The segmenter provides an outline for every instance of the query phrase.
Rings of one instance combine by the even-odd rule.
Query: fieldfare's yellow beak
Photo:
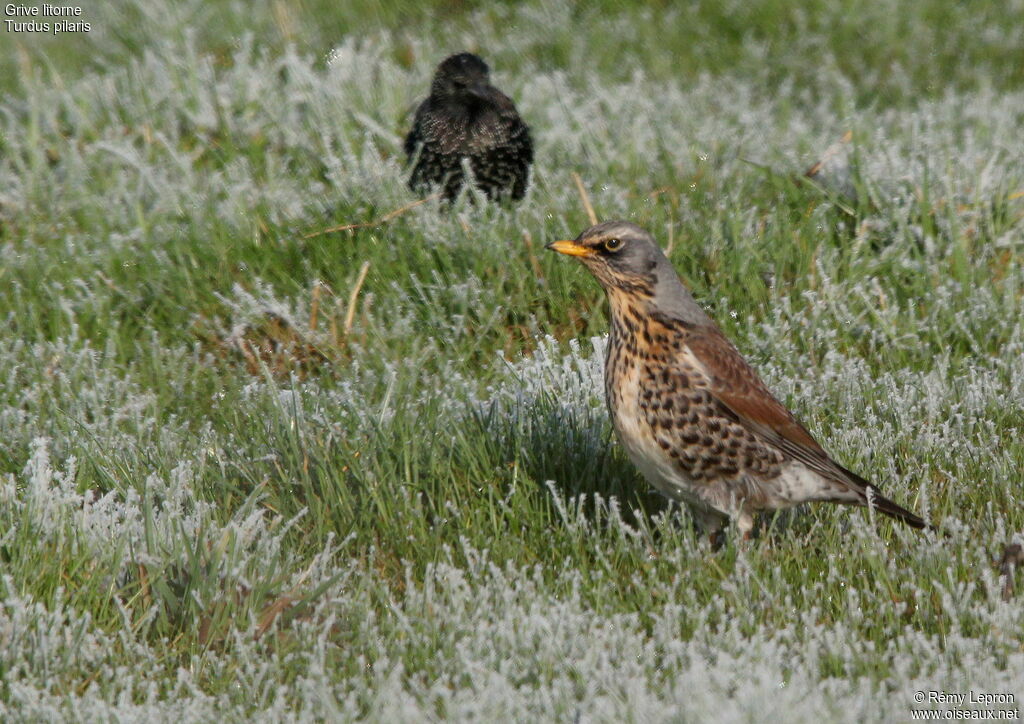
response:
[[[580,257],[588,257],[593,256],[597,253],[592,249],[576,242],[573,240],[559,240],[547,244],[545,248],[552,250],[565,255]]]

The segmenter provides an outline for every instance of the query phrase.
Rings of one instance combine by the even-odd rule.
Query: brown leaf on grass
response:
[[[1024,563],[1024,548],[1019,544],[1009,544],[1005,546],[1003,554],[997,565],[1001,576],[1004,577],[1004,584],[1002,594],[1002,600],[1007,601],[1012,600],[1014,593],[1014,574],[1017,567]]]
[[[253,639],[260,639],[271,627],[276,619],[300,600],[290,595],[282,595],[263,608],[259,620]]]
[[[284,378],[294,373],[302,380],[321,368],[332,366],[335,362],[321,345],[317,344],[282,316],[268,310],[258,318],[225,335],[200,322],[195,325],[196,332],[200,339],[222,359],[240,358],[251,375],[262,376],[266,368],[274,377]]]
[[[286,319],[273,312],[267,311],[260,322],[248,325],[240,332],[228,338],[227,342],[235,347],[245,358],[249,372],[255,375],[261,374],[264,367],[276,376],[287,376],[291,371],[303,378],[317,368],[330,364],[331,360]]]
[[[850,143],[852,139],[852,131],[847,130],[839,141],[831,145],[822,153],[821,157],[804,172],[803,176],[812,179],[819,175],[824,168],[841,154],[844,153],[846,145]]]

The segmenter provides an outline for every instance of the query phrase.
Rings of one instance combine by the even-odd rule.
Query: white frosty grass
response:
[[[492,718],[567,718],[602,721],[705,717],[744,721],[773,716],[795,721],[887,719],[910,705],[912,692],[923,689],[1024,694],[1019,673],[1024,657],[1019,651],[1020,605],[999,600],[999,583],[987,569],[983,550],[965,553],[981,574],[975,583],[958,583],[952,570],[932,584],[950,626],[942,637],[896,626],[881,648],[862,640],[841,621],[822,622],[817,608],[800,608],[770,580],[757,580],[741,556],[721,595],[701,603],[684,576],[667,584],[645,580],[639,570],[632,581],[594,580],[552,561],[557,580],[552,585],[536,567],[491,564],[485,551],[463,549],[464,567],[445,561],[428,567],[421,582],[409,577],[402,593],[386,591],[366,568],[344,564],[345,547],[329,545],[323,556],[294,578],[311,587],[327,586],[310,610],[288,628],[290,651],[282,662],[253,632],[257,621],[237,621],[223,652],[197,652],[192,661],[170,666],[134,634],[140,623],[129,618],[114,634],[96,630],[89,615],[67,607],[60,591],[48,607],[20,595],[9,577],[3,578],[0,614],[0,653],[7,690],[5,718],[184,718],[195,720],[260,712],[262,717],[354,718],[367,711],[377,721]],[[84,502],[68,488],[70,470],[53,470],[44,441],[39,441],[25,474],[4,487],[4,505],[45,542],[70,534],[100,557],[142,542],[137,502],[128,497],[115,513],[111,501]],[[236,558],[222,575],[242,582],[280,554],[263,516],[255,515],[206,532],[212,542],[231,535]],[[168,500],[154,523],[159,536],[195,536],[195,521],[209,517],[202,507],[187,515],[172,498],[188,498],[187,473],[181,473],[161,492],[159,481],[150,481],[154,495]],[[643,586],[656,602],[643,623],[636,614],[604,613],[590,604],[602,587]],[[868,579],[843,583],[850,618],[855,622],[893,607],[887,588]],[[791,623],[780,628],[759,624],[764,606],[793,610]],[[203,679],[227,674],[236,682],[226,694],[203,695]],[[820,579],[806,581],[801,595],[813,600],[816,590],[830,590],[834,568]],[[860,670],[866,660],[890,669],[880,684]],[[697,550],[667,549],[659,553],[682,566]],[[880,563],[897,576],[903,566],[882,551]],[[646,545],[628,528],[616,545]],[[565,525],[586,527],[586,520],[568,516]],[[371,596],[385,596],[385,611],[372,605]],[[15,481],[24,485],[18,501],[11,498]],[[960,632],[964,619],[981,635]],[[279,666],[295,673],[281,682]],[[981,588],[982,603],[967,588]],[[825,665],[837,674],[821,678]]]
[[[251,233],[256,216],[273,223],[304,222],[333,202],[390,210],[410,200],[401,182],[400,138],[442,47],[428,37],[410,42],[416,63],[412,73],[398,65],[390,51],[391,35],[342,39],[321,71],[316,59],[293,52],[270,59],[243,36],[226,68],[196,52],[191,39],[155,41],[142,58],[75,82],[71,90],[39,78],[25,80],[29,94],[6,108],[0,126],[15,150],[0,166],[0,201],[9,212],[46,211],[47,219],[96,214],[94,193],[104,194],[103,222],[121,243],[173,237],[175,217],[203,228],[216,220]],[[781,172],[802,171],[848,128],[854,130],[859,174],[889,215],[878,222],[897,226],[916,185],[937,200],[986,201],[994,191],[1015,191],[1023,178],[1017,141],[1023,94],[982,88],[879,113],[836,113],[834,96],[804,98],[801,91],[787,86],[769,95],[756,78],[702,77],[691,85],[647,79],[639,67],[628,82],[609,84],[586,68],[587,48],[578,48],[567,69],[527,66],[519,73],[496,71],[498,80],[530,120],[539,150],[531,201],[514,211],[519,227],[529,228],[553,213],[556,220],[578,204],[569,172],[581,169],[601,213],[627,215],[653,202],[645,183],[655,169],[682,179],[710,172],[726,177],[752,176],[750,162],[776,167]],[[456,235],[456,220],[428,206],[411,211],[426,243],[442,243]],[[529,44],[562,35],[562,26],[525,12],[514,27]],[[517,35],[487,21],[470,46],[514,48]],[[744,206],[747,183],[727,184],[728,193],[701,201],[731,213]],[[825,62],[820,87],[834,87],[838,99],[849,82]],[[108,249],[112,239],[68,239],[78,252]],[[635,18],[611,20],[607,31],[622,40]],[[61,158],[59,174],[48,169],[47,151]],[[139,227],[140,208],[156,227]],[[688,196],[675,217],[687,217]],[[54,142],[52,146],[29,142],[41,136]],[[232,157],[218,147],[243,151]]]
[[[337,582],[338,568],[314,565],[309,584],[330,583],[311,611],[289,627],[290,651],[282,660],[253,636],[253,623],[240,621],[222,653],[205,652],[170,670],[147,645],[133,636],[130,618],[114,635],[95,630],[89,616],[67,609],[59,592],[49,608],[18,595],[9,579],[4,579],[0,631],[8,699],[2,713],[23,720],[62,718],[172,719],[247,718],[357,718],[369,711],[373,721],[430,721],[440,716],[461,719],[572,719],[596,721],[687,719],[821,721],[900,720],[918,689],[1024,694],[1019,673],[1024,657],[1015,646],[1021,623],[1019,605],[1001,603],[993,576],[981,576],[986,603],[963,606],[970,593],[950,579],[933,582],[951,626],[944,635],[922,635],[910,627],[894,631],[881,647],[863,641],[841,621],[822,622],[816,606],[796,611],[786,627],[768,627],[757,624],[762,607],[797,608],[787,596],[768,598],[764,581],[753,578],[741,557],[722,595],[700,604],[685,579],[652,585],[638,573],[633,582],[603,580],[596,586],[645,585],[657,602],[644,623],[637,615],[596,611],[580,590],[596,585],[571,569],[557,572],[557,596],[539,569],[489,563],[485,552],[465,549],[466,567],[444,562],[429,566],[421,582],[409,578],[403,594],[389,594],[366,572],[353,570]],[[845,584],[850,615],[855,621],[892,605],[887,590],[866,580]],[[235,682],[226,694],[204,695],[204,678],[228,675]],[[865,658],[890,669],[881,686],[861,671]],[[961,633],[957,622],[967,616],[986,633],[980,636]],[[384,616],[370,603],[370,592],[389,598]],[[806,581],[809,595],[833,582]],[[695,551],[669,550],[663,554],[681,560]],[[297,672],[281,681],[280,668]],[[823,666],[837,673],[823,678]]]
[[[683,575],[673,581],[596,579],[552,561],[554,583],[536,566],[494,565],[486,552],[466,547],[459,557],[470,565],[442,561],[394,592],[374,577],[371,564],[346,563],[346,548],[329,543],[322,556],[280,588],[323,589],[313,605],[287,628],[287,653],[274,652],[267,637],[254,640],[259,615],[233,622],[222,651],[197,651],[190,661],[165,661],[135,633],[148,617],[126,618],[124,627],[109,633],[96,628],[89,614],[69,607],[59,591],[48,607],[20,594],[10,577],[3,579],[0,637],[6,697],[4,719],[105,718],[129,719],[320,718],[426,721],[441,717],[461,719],[564,719],[602,721],[685,719],[820,721],[901,720],[916,690],[981,691],[1023,696],[1020,603],[1000,601],[1000,582],[989,566],[987,546],[973,545],[966,520],[951,541],[915,542],[912,557],[948,559],[947,546],[960,548],[959,564],[975,569],[967,582],[951,567],[915,595],[939,595],[948,627],[943,634],[924,634],[898,623],[902,603],[892,601],[888,581],[907,576],[906,564],[874,540],[855,544],[856,555],[872,556],[885,574],[841,582],[852,622],[879,615],[889,634],[880,645],[805,603],[834,588],[835,567],[801,584],[801,605],[791,600],[781,573],[758,579],[741,556],[720,594],[704,602]],[[26,529],[38,545],[85,547],[89,558],[111,559],[109,570],[138,565],[165,566],[199,535],[222,550],[220,577],[248,588],[281,557],[279,522],[253,511],[221,525],[190,489],[191,463],[219,441],[203,438],[166,480],[153,475],[143,487],[156,502],[145,508],[134,490],[93,500],[74,491],[74,458],[53,463],[45,439],[37,439],[26,471],[3,481],[2,502],[8,524],[5,545]],[[956,485],[957,461],[972,451],[994,475],[993,484],[1009,485],[1014,468],[997,446],[972,445],[989,434],[985,410],[1005,397],[1020,399],[1021,357],[1015,350],[1007,359],[986,360],[951,380],[942,364],[927,374],[900,372],[874,377],[856,360],[828,356],[792,399],[812,410],[820,400],[851,410],[848,424],[830,431],[828,445],[850,459],[873,449],[880,459],[893,460],[888,448],[901,445],[947,469]],[[507,367],[506,381],[490,391],[489,402],[509,406],[553,394],[570,414],[587,417],[600,402],[600,354],[576,351],[562,357],[550,341],[536,355]],[[640,585],[654,602],[644,615],[608,612],[594,606],[603,588]],[[670,546],[657,553],[682,567],[702,549]],[[647,546],[645,539],[612,515],[609,520],[623,529],[614,546]],[[203,682],[220,675],[235,681],[226,693],[205,695]],[[562,524],[587,531],[589,522],[564,501]],[[911,470],[909,485],[892,474],[888,480],[901,497],[925,483]],[[782,627],[761,623],[764,607],[792,612]],[[1003,534],[1001,513],[992,512],[997,541]],[[450,389],[452,407],[471,392]],[[283,400],[283,415],[290,412],[302,395]],[[882,434],[864,434],[864,423],[881,424]],[[197,602],[197,613],[216,601]]]
[[[1007,540],[1020,540],[1024,331],[1021,202],[1006,199],[1024,186],[1024,93],[980,87],[882,111],[852,109],[854,88],[826,50],[819,87],[766,90],[767,76],[651,81],[640,68],[620,82],[607,81],[589,65],[595,36],[640,43],[639,17],[612,16],[587,34],[562,38],[572,20],[567,4],[539,3],[510,18],[505,8],[472,15],[465,38],[424,34],[409,42],[412,69],[394,59],[397,39],[388,33],[344,39],[322,64],[298,51],[271,58],[240,36],[226,64],[198,52],[187,32],[153,38],[137,60],[68,82],[41,74],[25,80],[26,93],[0,102],[0,320],[19,331],[0,345],[0,715],[5,720],[530,720],[904,721],[916,690],[1024,694],[1021,598],[1004,602],[991,558]],[[406,268],[410,246],[437,250],[439,260],[476,255],[510,267],[508,244],[577,234],[584,219],[570,173],[579,169],[602,216],[650,218],[658,238],[697,274],[704,263],[770,277],[758,316],[731,313],[735,289],[716,289],[702,295],[778,393],[842,462],[937,522],[952,535],[947,540],[900,531],[885,543],[857,512],[815,509],[800,571],[784,559],[794,542],[782,531],[732,561],[712,555],[689,535],[685,514],[626,523],[621,501],[567,493],[562,479],[534,483],[558,516],[551,524],[599,561],[639,560],[634,573],[496,558],[483,535],[431,561],[409,561],[403,582],[378,574],[387,561],[343,531],[327,532],[293,551],[288,536],[330,528],[305,509],[283,516],[268,505],[269,470],[302,493],[301,457],[289,468],[290,443],[333,455],[335,444],[368,440],[363,457],[387,461],[380,430],[412,429],[397,447],[457,445],[472,421],[491,414],[487,441],[516,447],[523,427],[552,438],[553,457],[603,450],[608,438],[600,378],[604,339],[555,340],[531,317],[524,320],[536,349],[528,356],[489,357],[471,374],[464,359],[481,333],[500,328],[511,303],[482,271],[455,275],[451,269]],[[261,223],[294,229],[296,237],[329,224],[324,219],[340,205],[355,222],[411,201],[402,183],[400,134],[437,58],[457,46],[501,49],[502,58],[528,56],[543,43],[563,42],[565,66],[526,61],[514,72],[494,61],[497,80],[531,122],[538,150],[529,200],[513,209],[459,205],[451,214],[433,204],[413,208],[391,226],[324,244],[362,243],[379,251],[373,268],[384,280],[356,320],[351,358],[335,380],[226,377],[210,392],[200,380],[219,363],[206,347],[160,344],[162,331],[143,320],[131,356],[115,342],[125,304],[143,317],[141,292],[110,280],[125,265],[140,277],[200,266],[189,249],[283,243],[261,237]],[[841,192],[852,177],[862,220],[839,249],[824,243],[802,271],[815,282],[796,299],[774,282],[772,260],[790,253],[786,220],[750,203],[751,192],[802,170],[844,131],[854,130],[850,150],[838,166],[829,167]],[[217,288],[211,328],[230,340],[274,311],[307,341],[328,345],[328,333],[311,325],[310,279],[290,289],[264,280],[258,272]],[[825,238],[836,222],[834,206],[823,202],[805,213]],[[188,21],[170,6],[145,15],[161,27]],[[654,193],[664,183],[708,192],[677,194],[673,206]],[[267,623],[267,607],[288,597],[303,601]],[[102,319],[110,343],[96,345],[86,329]],[[383,462],[362,479],[387,488]],[[174,323],[184,328],[209,310],[191,309]],[[443,501],[454,517],[477,501]],[[623,592],[639,592],[635,610],[622,610]],[[702,581],[731,566],[710,594]],[[1020,40],[995,27],[993,44]],[[914,618],[917,608],[937,612],[933,621]],[[818,541],[836,518],[840,534]]]

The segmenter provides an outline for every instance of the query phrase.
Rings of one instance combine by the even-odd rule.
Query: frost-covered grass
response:
[[[1024,535],[1024,317],[1024,72],[1018,58],[1024,20],[1022,3],[695,3],[677,11],[607,3],[572,9],[555,2],[441,8],[368,3],[119,2],[88,9],[94,32],[63,44],[0,33],[0,501],[0,714],[4,720],[334,720],[907,720],[916,690],[1009,693],[1024,701],[1023,599],[1006,600],[992,559]],[[601,396],[604,301],[583,270],[542,247],[587,225],[571,173],[579,172],[601,217],[630,217],[655,232],[694,291],[835,457],[949,531],[947,538],[904,530],[857,510],[819,507],[775,517],[753,547],[709,552],[684,513],[650,494],[612,439]],[[482,51],[534,130],[538,161],[527,200],[517,206],[420,204],[383,225],[318,235],[326,227],[371,221],[415,200],[403,186],[400,140],[436,61],[463,47]],[[853,137],[812,185],[798,176],[848,130]]]

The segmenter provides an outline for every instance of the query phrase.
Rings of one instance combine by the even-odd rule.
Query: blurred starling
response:
[[[528,127],[521,119],[511,99],[490,84],[488,66],[482,59],[472,53],[461,53],[446,58],[438,67],[432,83],[430,96],[418,107],[412,129],[405,140],[404,148],[410,163],[415,162],[409,181],[411,190],[422,193],[432,186],[441,185],[444,198],[451,202],[461,189],[464,180],[463,159],[467,160],[477,186],[492,200],[504,198],[519,200],[524,196],[528,181],[528,170],[533,158],[533,149]]]

